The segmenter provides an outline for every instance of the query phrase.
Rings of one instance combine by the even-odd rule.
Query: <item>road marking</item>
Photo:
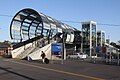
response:
[[[4,61],[11,62],[19,64],[33,67],[46,70],[50,71],[55,72],[66,74],[74,76],[77,76],[90,79],[97,80],[106,80],[101,78],[89,76],[81,74],[78,74],[70,72],[59,70],[48,68],[38,66],[24,63],[15,61],[8,60],[10,61],[6,60]]]

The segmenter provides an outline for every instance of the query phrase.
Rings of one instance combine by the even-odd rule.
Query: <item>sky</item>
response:
[[[97,22],[97,30],[101,30],[105,31],[106,35],[106,39],[107,38],[109,37],[111,41],[116,42],[119,40],[120,40],[120,26],[101,25],[98,24],[109,24],[120,25],[120,0],[0,0],[0,42],[6,40],[12,41],[10,37],[10,24],[13,17],[17,12],[25,8],[30,8],[35,10],[39,12],[41,12],[51,17],[61,21],[71,21],[78,22],[93,21]],[[81,23],[78,23],[64,22],[80,30],[81,30]],[[6,15],[8,16],[3,16]]]

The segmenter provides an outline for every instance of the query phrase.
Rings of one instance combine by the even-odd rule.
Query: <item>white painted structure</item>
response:
[[[17,58],[22,59],[28,55],[35,47],[35,42],[31,43],[30,43],[24,46],[22,46],[13,50],[11,54],[12,54],[12,58]]]
[[[49,44],[45,46],[41,48],[40,48],[37,50],[28,55],[28,57],[29,57],[33,60],[37,60],[42,59],[41,55],[42,51],[45,52],[46,58],[51,59],[51,44]]]

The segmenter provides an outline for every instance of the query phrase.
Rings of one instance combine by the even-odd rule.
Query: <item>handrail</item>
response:
[[[25,45],[33,42],[41,38],[42,37],[39,36],[35,37],[31,39],[18,43],[14,45],[13,44],[13,49],[15,49]]]

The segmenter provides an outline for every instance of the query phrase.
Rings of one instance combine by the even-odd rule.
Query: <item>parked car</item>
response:
[[[84,59],[88,57],[88,55],[86,54],[74,53],[76,54],[68,55],[67,58],[72,59]]]
[[[81,60],[82,59],[85,59],[89,56],[86,54],[78,54]]]
[[[75,54],[69,55],[66,57],[69,59],[79,59],[80,58],[76,52]]]

